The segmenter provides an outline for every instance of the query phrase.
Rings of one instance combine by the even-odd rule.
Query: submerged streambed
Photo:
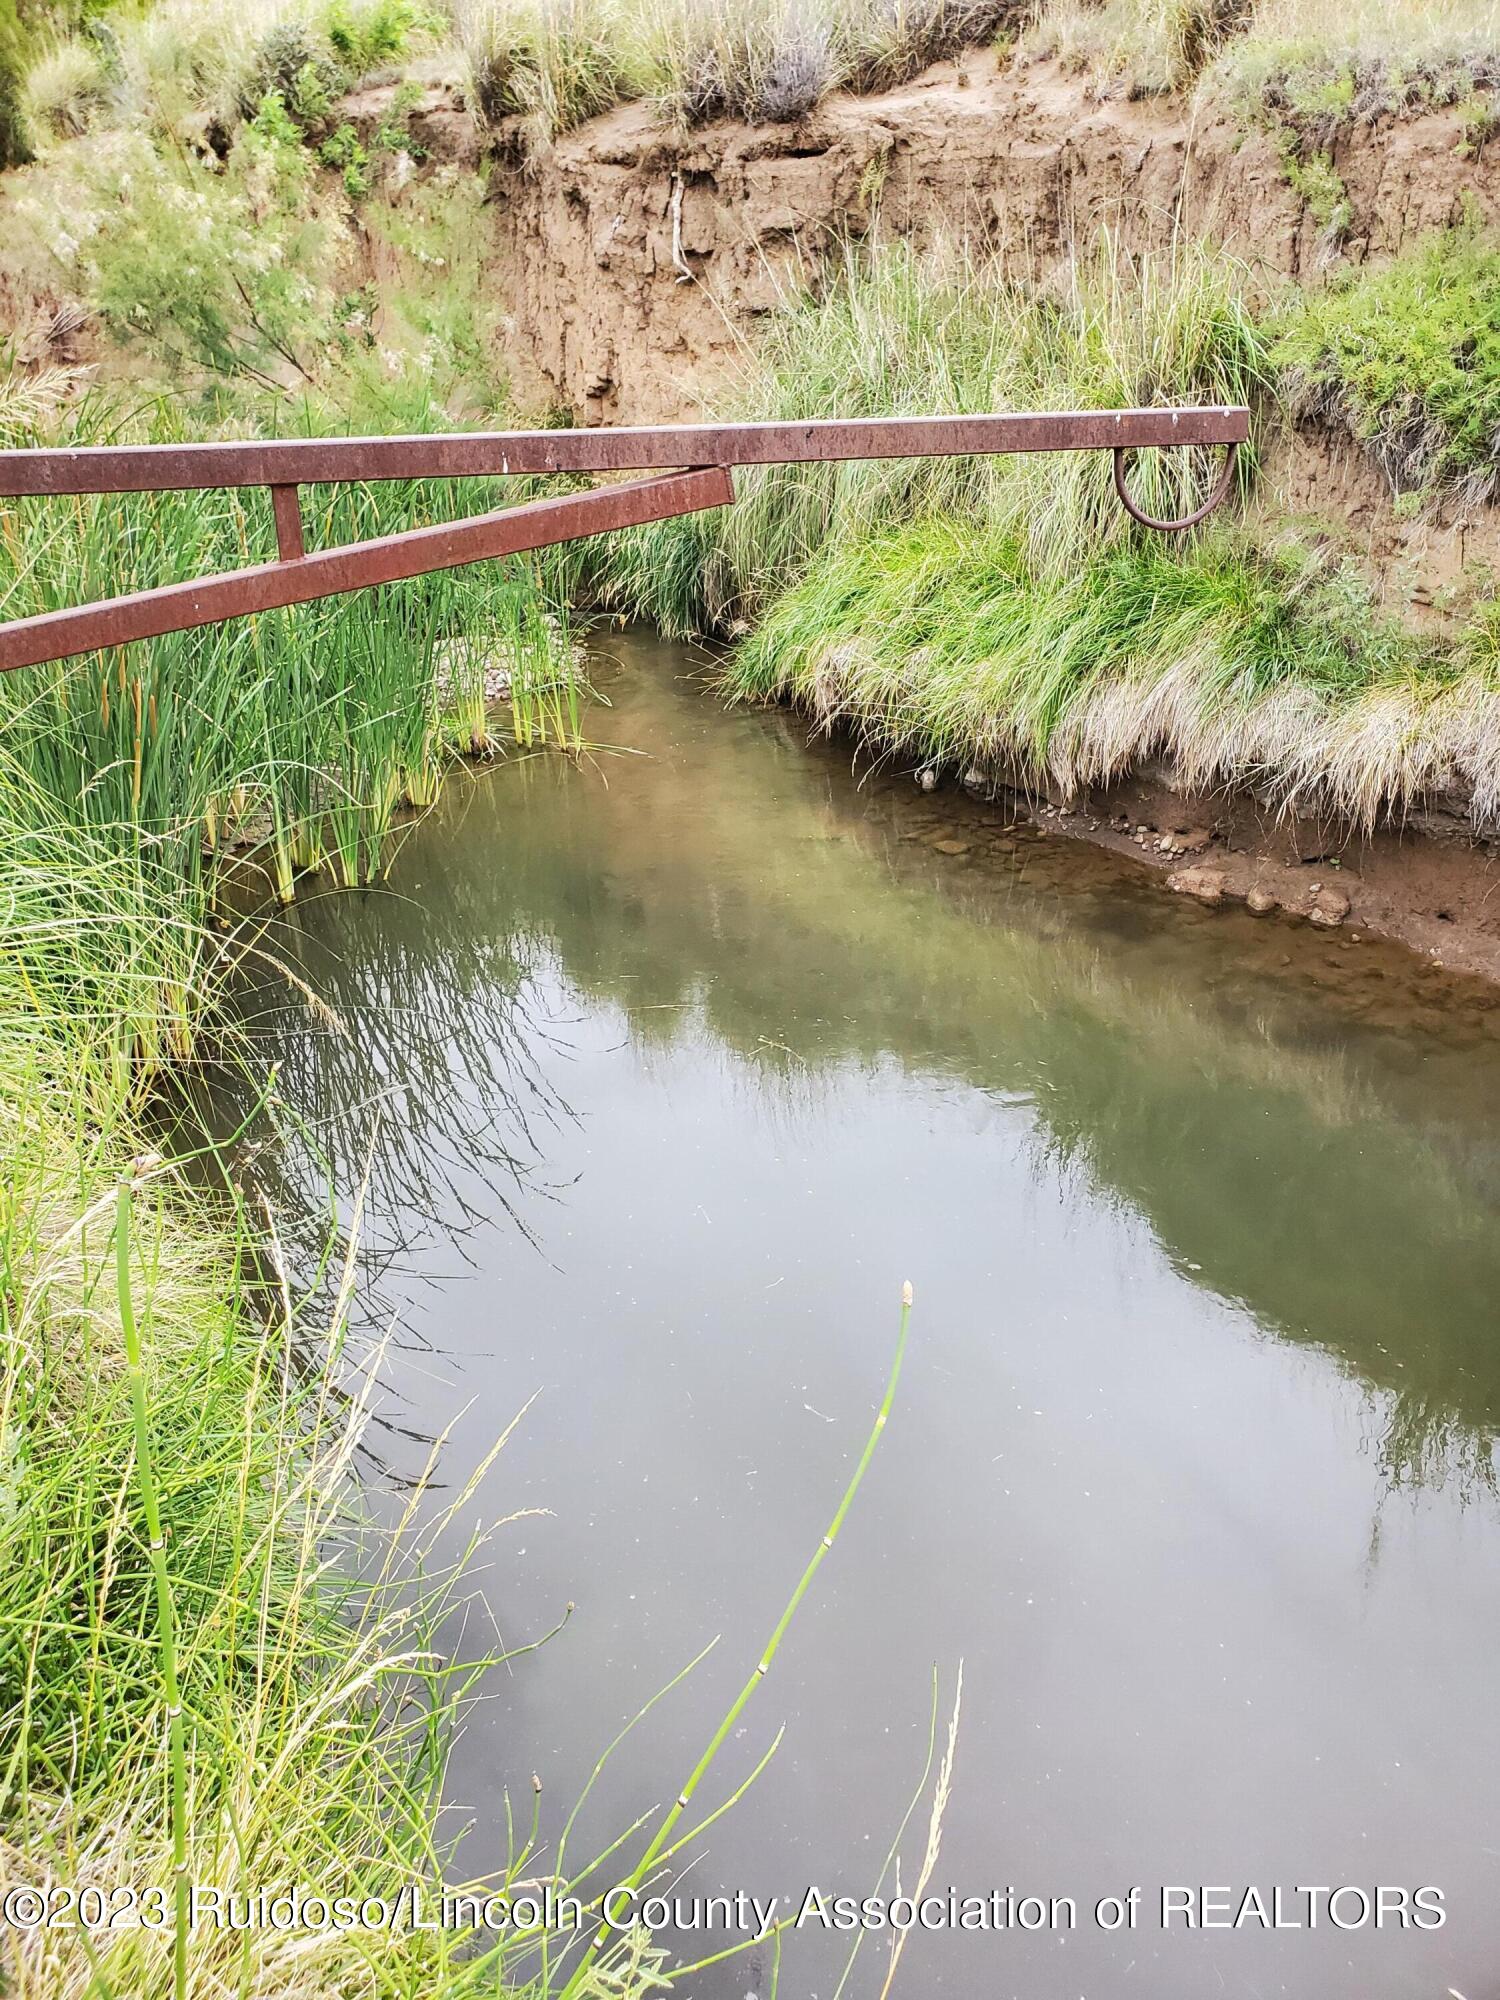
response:
[[[1182,904],[1106,854],[1004,825],[995,811],[888,776],[864,782],[790,716],[720,709],[686,653],[631,636],[604,648],[589,736],[627,751],[580,767],[543,757],[454,781],[378,890],[305,898],[276,939],[350,1025],[341,1038],[268,989],[244,1003],[285,1097],[330,1161],[347,1212],[365,1170],[365,1314],[400,1326],[380,1450],[409,1472],[444,1429],[446,1479],[457,1484],[535,1394],[467,1518],[546,1508],[499,1531],[478,1581],[502,1638],[519,1645],[578,1607],[559,1638],[493,1678],[454,1759],[452,1795],[472,1813],[463,1872],[498,1864],[509,1785],[524,1823],[536,1770],[553,1836],[607,1741],[717,1633],[718,1649],[625,1740],[590,1799],[573,1850],[580,1859],[677,1790],[824,1531],[879,1399],[906,1277],[918,1302],[897,1410],[848,1525],[729,1750],[713,1800],[746,1774],[784,1719],[787,1737],[760,1783],[713,1828],[683,1892],[868,1893],[924,1763],[933,1667],[966,1663],[956,1778],[933,1889],[1074,1898],[1072,1931],[913,1934],[896,1991],[1054,2000],[1198,2000],[1218,1993],[1337,2000],[1499,1992],[1500,1524],[1491,1441],[1500,1413],[1500,995],[1456,985],[1387,948]],[[1290,1919],[1295,1885],[1438,1886],[1449,1916],[1442,1930],[1157,1928],[1159,1885],[1282,1886]],[[806,1929],[785,1942],[780,1993],[831,1996],[849,1942]],[[770,1990],[764,1950],[693,1979],[707,2000]],[[264,1165],[316,1217],[320,1170],[292,1145]],[[1102,1932],[1094,1903],[1143,1886],[1139,1927]],[[879,1993],[888,1941],[874,1937],[846,1991]],[[902,1844],[910,1888],[925,1839],[925,1801]],[[733,1939],[685,1939],[692,1958]]]

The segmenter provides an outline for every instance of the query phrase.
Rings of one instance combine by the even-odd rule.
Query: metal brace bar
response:
[[[869,459],[1103,449],[1113,452],[1116,489],[1128,512],[1151,528],[1179,531],[1204,518],[1228,493],[1237,447],[1248,438],[1249,414],[1244,407],[1211,407],[511,432],[0,451],[0,496],[22,498],[266,485],[271,492],[279,561],[0,624],[0,672],[608,530],[727,504],[734,498],[729,467]],[[685,466],[704,468],[603,488],[325,551],[306,553],[298,487],[302,484],[613,472]],[[1137,508],[1124,481],[1123,456],[1134,449],[1227,446],[1223,474],[1205,504],[1182,520],[1156,521]]]
[[[539,548],[561,541],[729,504],[734,496],[730,473],[716,466],[539,501],[461,521],[420,528],[309,554],[299,552],[287,559],[131,594],[89,606],[62,609],[0,625],[0,671],[7,671],[236,617],[408,578],[430,571]]]
[[[271,489],[274,519],[281,561],[294,561],[304,558],[305,550],[299,491],[297,485],[275,485]]]
[[[336,438],[0,451],[0,496],[32,496],[258,485],[644,470],[688,466],[729,466],[861,459],[1235,444],[1248,438],[1248,411],[1240,407],[1197,408],[839,420],[429,435],[401,438]]]

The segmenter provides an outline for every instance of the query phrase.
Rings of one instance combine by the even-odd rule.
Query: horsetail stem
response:
[[[169,1742],[174,1901],[173,2000],[186,2000],[187,1980],[186,1956],[188,1901],[186,1826],[186,1772],[183,1715],[176,1654],[176,1621],[151,1450],[140,1335],[135,1313],[130,1266],[131,1190],[128,1181],[117,1189],[115,1235],[117,1290],[133,1416],[138,1481],[146,1523],[157,1606],[160,1668],[169,1726]]]

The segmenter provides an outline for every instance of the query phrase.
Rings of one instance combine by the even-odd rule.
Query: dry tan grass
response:
[[[1354,85],[1350,106],[1391,88],[1395,73],[1413,82],[1451,68],[1460,88],[1463,71],[1491,86],[1500,80],[1500,6],[1490,0],[1307,0],[1048,0],[1021,41],[1023,54],[1056,58],[1107,94],[1142,95],[1183,88],[1204,72],[1221,68],[1242,96],[1283,91],[1289,77],[1306,76],[1308,89],[1324,94],[1323,112],[1337,109],[1341,73],[1347,71]]]
[[[1102,0],[1053,0],[1022,39],[1022,53],[1036,58],[1056,57],[1069,71],[1086,74],[1102,93],[1132,96],[1161,94],[1190,82],[1248,20],[1253,0]]]

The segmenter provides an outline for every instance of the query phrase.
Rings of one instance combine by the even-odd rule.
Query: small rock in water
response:
[[[1316,926],[1326,928],[1339,927],[1347,917],[1351,908],[1349,896],[1342,891],[1325,885],[1317,889],[1308,913],[1310,921]]]
[[[916,775],[916,781],[920,789],[925,792],[931,792],[936,788],[938,781],[938,773],[936,767],[930,765],[921,768]]]
[[[1246,905],[1252,914],[1263,915],[1274,911],[1278,906],[1277,898],[1267,889],[1260,885],[1255,885],[1249,892],[1246,898]]]
[[[1224,878],[1221,872],[1215,869],[1198,866],[1176,872],[1168,877],[1168,887],[1175,892],[1189,895],[1207,904],[1217,904],[1222,900],[1224,889]]]
[[[961,839],[951,838],[942,838],[933,843],[934,850],[947,856],[958,856],[967,853],[970,849],[970,843]]]
[[[965,789],[971,792],[981,793],[987,790],[987,781],[983,772],[977,767],[970,767],[962,776],[961,783]]]

